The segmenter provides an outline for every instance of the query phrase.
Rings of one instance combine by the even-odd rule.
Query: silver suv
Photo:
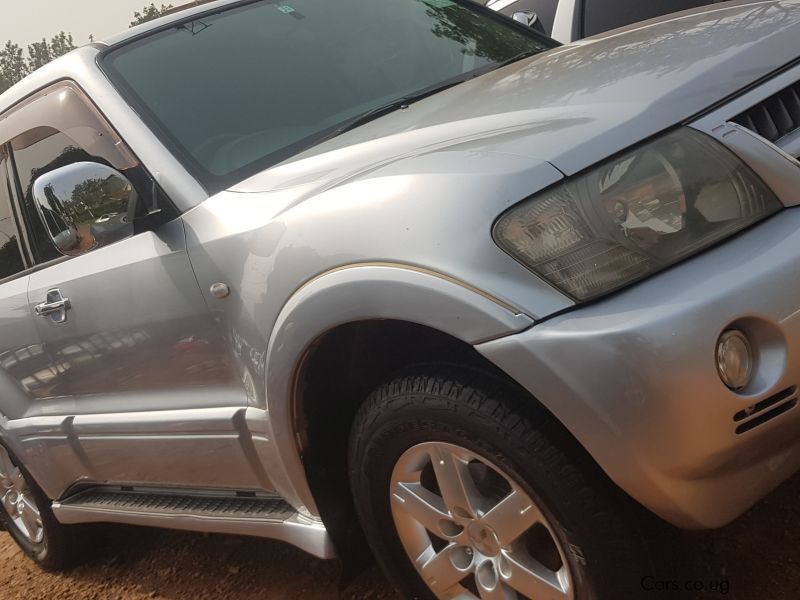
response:
[[[284,539],[314,555],[359,565],[369,547],[395,586],[409,597],[587,599],[641,598],[640,581],[651,573],[640,539],[653,514],[680,528],[708,528],[726,525],[800,467],[800,299],[800,124],[800,1],[731,3],[565,47],[467,0],[298,0],[215,2],[80,49],[33,74],[0,98],[0,413],[2,522],[23,549],[45,569],[64,568],[78,557],[90,523],[112,522]]]

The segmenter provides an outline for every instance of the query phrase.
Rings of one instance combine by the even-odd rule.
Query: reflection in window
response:
[[[40,253],[40,263],[57,258],[61,255],[53,245],[48,233],[41,224],[35,206],[33,196],[33,182],[40,176],[57,168],[81,161],[93,159],[87,152],[75,146],[73,141],[66,135],[53,129],[40,128],[41,138],[24,145],[18,137],[13,149],[21,188],[24,194],[23,200],[34,237],[34,241]],[[52,215],[52,211],[48,211],[51,215],[44,217],[47,227],[56,235],[60,230]]]
[[[11,207],[11,190],[7,174],[7,159],[0,148],[0,279],[12,276],[22,271],[25,267],[18,240],[17,225]]]
[[[60,206],[52,206],[54,213],[60,213],[58,220],[51,215],[39,216],[33,198],[33,184],[39,178],[56,169],[79,162],[93,162],[112,167],[127,176],[136,187],[148,191],[152,189],[152,182],[135,158],[80,90],[71,82],[57,83],[43,91],[40,96],[12,110],[13,119],[8,119],[11,153],[19,182],[25,221],[28,227],[30,240],[36,254],[36,262],[45,262],[62,256],[53,243],[48,229],[64,232],[73,230],[68,222],[84,215],[71,215],[62,211]]]
[[[545,50],[549,45],[497,15],[487,16],[453,0],[294,0],[290,6],[261,1],[241,6],[149,36],[111,52],[103,63],[126,88],[126,98],[137,99],[183,156],[190,167],[211,190],[217,190],[297,153],[347,120],[403,96],[485,68],[523,53]]]

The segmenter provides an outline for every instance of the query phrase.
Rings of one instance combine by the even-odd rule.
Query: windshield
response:
[[[189,170],[212,192],[225,188],[324,139],[345,122],[403,96],[476,73],[514,57],[547,49],[555,44],[504,18],[453,0],[288,0],[248,2],[169,27],[109,51],[102,60],[102,67],[162,139],[173,148]]]

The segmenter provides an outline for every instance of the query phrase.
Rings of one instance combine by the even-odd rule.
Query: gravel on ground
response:
[[[5,600],[148,600],[156,597],[166,600],[268,599],[321,600],[344,598],[355,600],[394,600],[397,596],[375,567],[367,571],[343,590],[339,590],[337,562],[320,561],[288,545],[273,541],[242,537],[185,533],[162,530],[104,526],[99,530],[93,559],[70,572],[57,574],[43,573],[21,554],[6,532],[0,533],[0,599]],[[692,587],[691,600],[730,598],[738,600],[795,600],[800,597],[800,476],[795,477],[730,526],[713,532],[675,532],[656,542],[657,553],[674,563],[660,572],[642,574],[642,599],[686,597],[673,589]],[[656,558],[655,565],[667,564]]]

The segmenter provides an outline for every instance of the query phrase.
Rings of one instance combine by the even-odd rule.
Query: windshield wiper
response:
[[[426,88],[418,92],[400,97],[385,104],[380,105],[341,124],[329,135],[324,138],[329,139],[356,128],[377,118],[400,109],[405,109],[410,105],[425,98],[455,86],[472,77],[467,77]]]
[[[519,53],[505,60],[491,64],[486,67],[465,74],[459,77],[398,98],[369,110],[348,120],[334,128],[331,132],[321,138],[315,139],[312,145],[316,145],[347,132],[389,113],[406,108],[410,105],[423,99],[489,72],[539,53],[542,49],[531,49]]]
[[[519,53],[507,59],[491,65],[491,70],[495,70],[519,61],[537,54],[541,53],[543,51],[540,49],[530,49]]]
[[[468,74],[457,79],[444,82],[401,97],[371,109],[339,124],[326,134],[315,138],[305,149],[316,146],[391,112],[406,108],[413,103],[457,85],[474,77],[477,74]]]

